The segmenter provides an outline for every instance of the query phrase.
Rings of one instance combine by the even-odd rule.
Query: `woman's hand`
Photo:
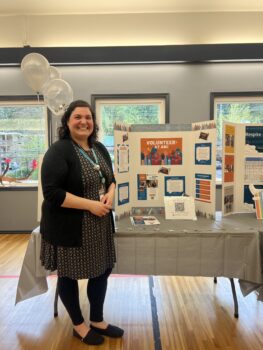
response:
[[[115,191],[115,185],[116,184],[112,183],[109,188],[107,193],[101,197],[100,201],[105,204],[110,205],[112,207],[114,199]]]
[[[100,201],[105,204],[110,205],[112,208],[114,197],[114,193],[110,192],[107,192],[106,194],[101,197]]]
[[[93,214],[97,216],[102,217],[109,213],[112,208],[112,205],[107,204],[100,201],[95,201],[91,200],[90,202],[89,200],[89,206],[88,210]]]
[[[92,200],[77,196],[67,192],[66,195],[64,202],[62,203],[62,207],[86,210],[90,211],[93,215],[95,215],[99,217],[102,217],[109,213],[112,208],[113,204],[115,189],[115,184],[113,183],[108,187],[108,191],[105,195],[104,194],[100,200],[101,201]]]

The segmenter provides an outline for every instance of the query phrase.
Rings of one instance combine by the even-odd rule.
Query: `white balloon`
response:
[[[61,73],[57,68],[53,66],[49,66],[49,76],[45,83],[42,85],[41,89],[41,93],[44,94],[44,92],[46,88],[46,87],[50,81],[56,79],[60,79],[62,78],[62,74]]]
[[[38,93],[42,90],[41,89],[44,84],[49,78],[49,63],[47,59],[42,55],[37,53],[30,53],[24,57],[21,63],[21,67],[22,73],[28,85],[34,92]]]
[[[50,110],[56,115],[58,116],[64,113],[64,112],[68,106],[73,100],[73,91],[71,87],[65,80],[59,79],[53,79],[48,82],[45,86],[44,92],[43,93],[44,97],[44,101],[47,105]]]
[[[61,73],[56,67],[52,66],[50,66],[49,69],[49,80],[57,79],[61,79],[62,78],[62,74]]]

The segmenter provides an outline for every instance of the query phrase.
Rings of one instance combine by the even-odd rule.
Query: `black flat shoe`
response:
[[[124,332],[124,330],[116,326],[112,325],[109,324],[106,329],[102,329],[94,326],[90,324],[90,328],[93,330],[97,333],[101,335],[102,335],[114,338],[118,338],[123,336]]]
[[[73,336],[77,337],[79,339],[84,343],[90,345],[99,345],[103,343],[104,342],[104,338],[99,334],[92,329],[90,329],[84,338],[81,337],[75,329],[73,329]]]

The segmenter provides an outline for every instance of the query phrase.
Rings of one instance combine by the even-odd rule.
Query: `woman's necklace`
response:
[[[88,160],[93,167],[93,169],[99,172],[100,180],[103,185],[105,184],[105,179],[101,171],[101,169],[98,160],[97,156],[93,148],[91,148],[92,153],[95,160],[95,162],[94,163],[93,158],[92,160],[81,146],[77,144],[79,150],[86,160]]]

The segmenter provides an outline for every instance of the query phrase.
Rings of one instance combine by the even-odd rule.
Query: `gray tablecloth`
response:
[[[44,293],[48,290],[47,280],[46,276],[50,273],[41,266],[39,256],[40,258],[40,252],[41,236],[39,232],[39,227],[32,232],[27,248],[23,262],[18,282],[17,290],[16,299],[15,303],[35,296]]]
[[[128,217],[116,222],[117,231],[115,235],[115,241],[117,256],[117,263],[113,272],[123,274],[168,275],[226,277],[239,279],[242,292],[245,296],[253,290],[258,290],[260,300],[263,300],[262,278],[262,262],[261,257],[263,253],[262,222],[256,219],[254,214],[239,214],[222,218],[218,215],[215,221],[199,217],[197,221],[181,220],[167,220],[157,215],[161,225],[147,226],[133,226]],[[41,267],[39,259],[41,236],[37,227],[32,233],[25,256],[18,284],[16,302],[38,295],[47,291],[46,277],[48,273]]]

